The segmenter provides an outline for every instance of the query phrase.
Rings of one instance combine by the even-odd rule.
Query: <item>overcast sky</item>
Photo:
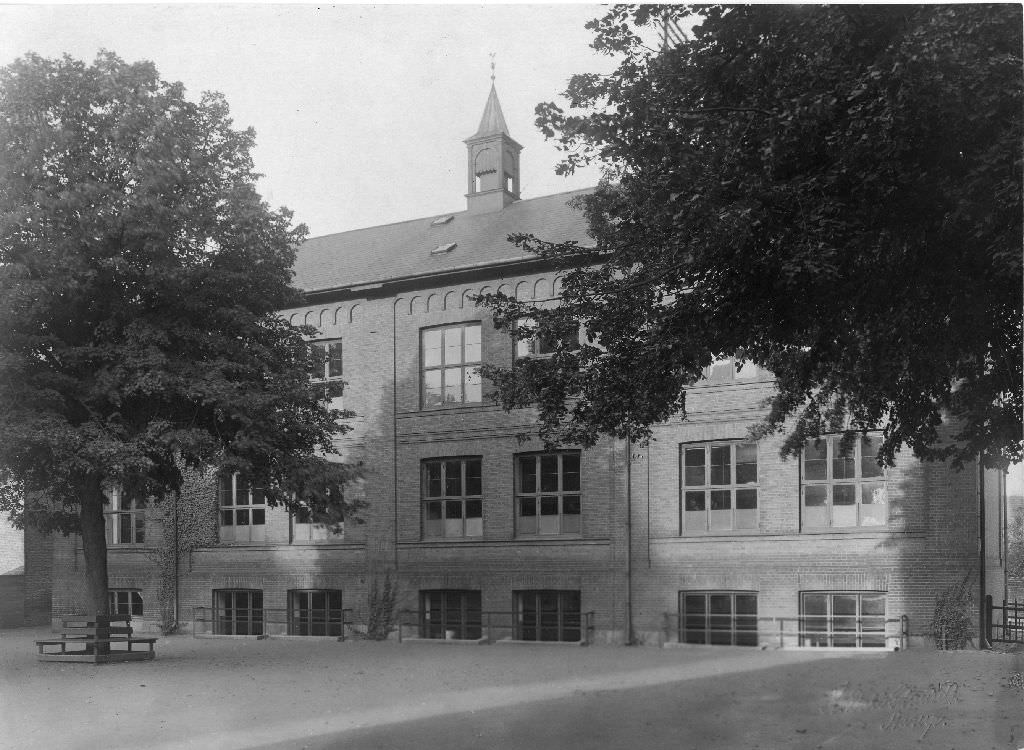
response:
[[[193,98],[208,89],[225,94],[237,126],[257,129],[256,165],[265,175],[260,191],[273,206],[287,205],[313,236],[464,209],[466,147],[462,141],[475,132],[490,88],[490,52],[496,53],[496,86],[511,134],[522,146],[522,196],[528,198],[594,185],[599,173],[594,169],[566,178],[554,175],[558,152],[535,130],[533,109],[541,101],[558,100],[571,74],[584,71],[611,72],[613,59],[593,53],[585,23],[601,14],[600,6],[576,4],[544,5],[117,5],[0,5],[0,66],[31,50],[46,56],[70,55],[90,62],[103,47],[130,61],[152,59],[164,79],[182,81]]]

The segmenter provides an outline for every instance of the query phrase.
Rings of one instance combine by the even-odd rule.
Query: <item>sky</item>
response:
[[[256,129],[255,163],[264,176],[259,190],[272,207],[287,206],[314,236],[465,209],[466,139],[476,131],[491,84],[490,54],[495,52],[497,89],[510,133],[524,148],[521,160],[521,197],[530,198],[594,185],[600,174],[595,167],[566,178],[553,173],[560,155],[532,124],[537,103],[558,100],[573,72],[611,72],[615,60],[593,52],[585,22],[601,15],[601,6],[577,4],[537,5],[186,5],[0,4],[0,67],[31,50],[48,58],[66,54],[91,62],[100,49],[112,50],[127,61],[152,60],[164,79],[183,82],[191,99],[208,89],[224,93],[237,126]]]

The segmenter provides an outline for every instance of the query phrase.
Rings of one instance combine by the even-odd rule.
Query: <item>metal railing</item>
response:
[[[986,637],[989,642],[1024,643],[1024,602],[1002,600],[1002,606],[995,605],[991,595],[986,595],[986,616],[985,627]]]
[[[406,609],[398,612],[397,619],[398,641],[410,638],[438,640],[482,640],[492,643],[499,641],[592,644],[594,631],[594,612],[572,613],[540,613],[536,622],[531,622],[520,613],[508,611],[481,611],[478,619],[474,616],[448,627],[427,620],[424,611]]]
[[[897,649],[905,649],[909,641],[909,620],[907,616],[883,619],[879,616],[860,617],[831,617],[823,615],[809,615],[801,617],[789,617],[721,616],[718,625],[704,628],[685,628],[679,613],[664,613],[661,631],[662,643],[679,643],[752,646],[775,645],[780,648],[808,647]],[[833,627],[838,619],[845,627]]]
[[[237,611],[246,613],[244,618],[226,617],[224,613],[212,607],[198,606],[193,609],[192,630],[193,637],[208,635],[237,635],[262,637],[285,636],[320,636],[335,637],[344,640],[353,622],[351,609],[309,609],[297,610],[266,608],[255,608]]]

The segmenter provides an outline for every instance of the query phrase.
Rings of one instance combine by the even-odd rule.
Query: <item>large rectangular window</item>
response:
[[[314,365],[310,373],[311,380],[324,385],[324,398],[340,397],[340,383],[343,377],[343,359],[342,355],[343,349],[341,340],[320,340],[309,343],[313,348],[322,353],[323,361]]]
[[[681,533],[758,529],[758,446],[752,442],[722,442],[681,445],[682,481],[682,494]]]
[[[558,338],[547,337],[536,334],[528,338],[516,340],[516,357],[518,358],[550,356],[559,350],[574,351],[580,348],[579,332],[565,336],[560,339]],[[535,329],[536,323],[532,318],[523,318],[516,322],[517,328]]]
[[[757,594],[752,592],[692,592],[682,591],[680,595],[680,642],[696,644],[758,646],[757,608]]]
[[[448,458],[427,460],[422,463],[422,476],[423,538],[481,537],[483,533],[482,512],[482,475],[480,458]]]
[[[430,590],[421,592],[421,637],[440,639],[479,639],[482,635],[482,615],[481,592],[477,590]]]
[[[886,485],[883,469],[876,461],[879,439],[871,436],[857,436],[849,446],[844,446],[840,436],[828,436],[816,441],[810,440],[805,445],[802,458],[802,492],[803,528],[810,528],[884,526],[888,523]]]
[[[421,349],[422,403],[424,408],[434,408],[450,405],[480,403],[482,399],[482,387],[479,369],[481,362],[481,326],[479,322],[421,330]]]
[[[801,595],[801,645],[816,647],[885,647],[885,622],[886,594],[879,592],[806,592]]]
[[[225,542],[261,542],[266,540],[266,502],[263,489],[257,486],[239,474],[221,474],[218,480],[218,493],[220,528],[220,541]]]
[[[128,615],[134,617],[139,617],[143,616],[143,599],[140,591],[133,589],[113,589],[108,592],[108,602],[109,614],[120,615]]]
[[[288,592],[289,606],[288,635],[311,636],[342,636],[343,626],[342,592],[338,590],[292,590]]]
[[[764,371],[756,365],[750,362],[746,362],[731,357],[716,360],[708,367],[704,369],[701,384],[726,383],[734,382],[755,381],[761,378]]]
[[[520,455],[516,457],[516,530],[518,535],[526,536],[539,535],[581,534],[581,522],[581,455],[579,451]]]
[[[517,639],[529,641],[554,641],[577,642],[582,639],[581,599],[579,591],[544,590],[516,591]]]
[[[215,633],[223,635],[263,635],[263,592],[259,590],[215,590],[213,594],[214,599]]]
[[[143,502],[137,499],[126,497],[122,490],[118,488],[112,488],[105,493],[110,503],[104,512],[106,540],[108,546],[127,545],[142,545],[145,541],[145,507]]]
[[[315,515],[305,508],[298,508],[293,511],[291,516],[292,526],[291,543],[298,544],[329,541],[339,542],[344,539],[344,513],[339,509],[330,514]]]

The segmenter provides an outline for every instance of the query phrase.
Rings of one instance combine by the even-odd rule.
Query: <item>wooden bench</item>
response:
[[[129,615],[69,615],[62,620],[63,630],[60,638],[35,640],[38,650],[37,659],[41,661],[61,661],[103,663],[122,661],[151,660],[155,658],[155,637],[133,637]],[[106,652],[100,652],[99,644],[107,644]],[[146,645],[148,649],[134,649],[135,645]]]

